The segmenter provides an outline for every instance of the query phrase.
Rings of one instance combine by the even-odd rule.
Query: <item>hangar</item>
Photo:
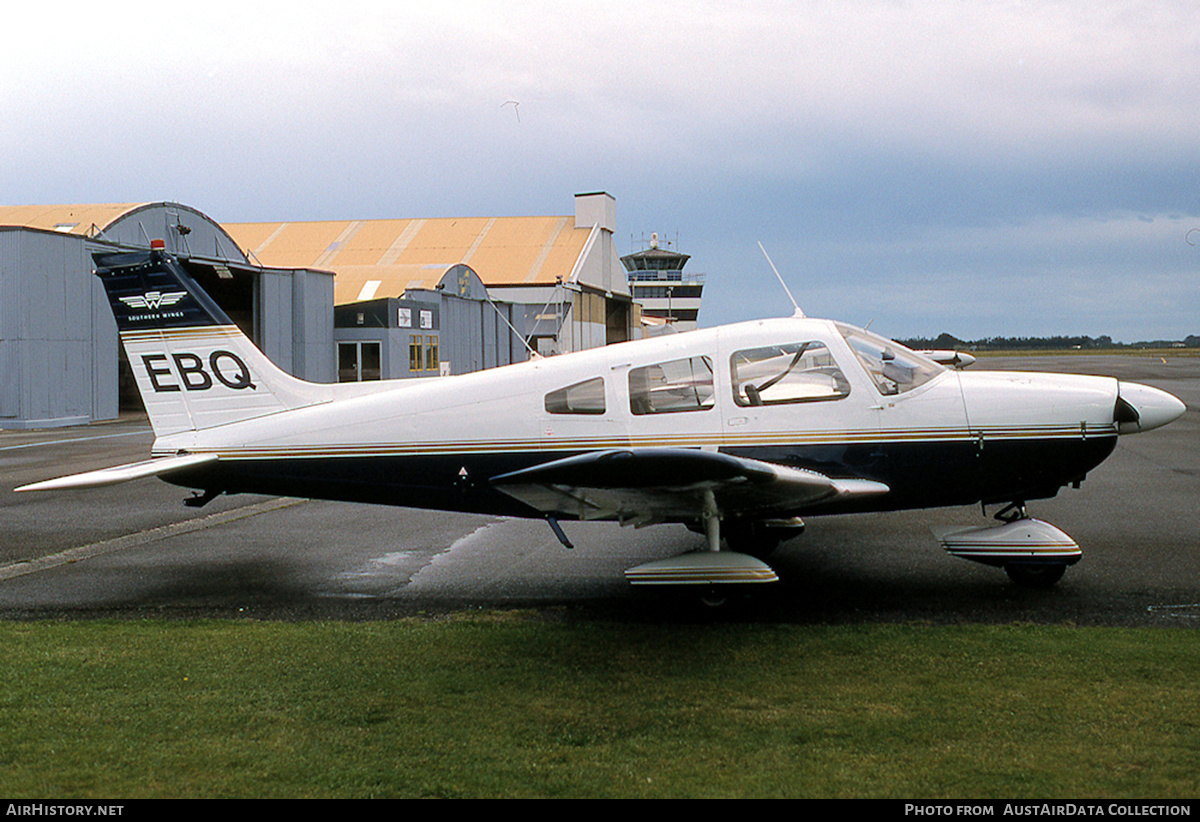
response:
[[[123,402],[138,402],[101,286],[90,274],[94,251],[147,249],[151,239],[161,239],[265,354],[290,374],[313,381],[439,376],[525,360],[530,349],[548,355],[630,339],[641,322],[614,246],[615,199],[604,191],[576,195],[574,215],[539,217],[498,217],[219,224],[200,211],[178,203],[35,206],[0,206],[0,428],[50,427],[116,418]]]

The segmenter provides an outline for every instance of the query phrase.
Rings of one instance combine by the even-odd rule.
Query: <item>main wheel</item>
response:
[[[768,528],[755,521],[734,521],[724,524],[722,534],[730,550],[764,560],[771,556],[779,545],[788,536],[783,529]]]
[[[1064,574],[1067,566],[1061,563],[1010,563],[1004,566],[1006,572],[1012,581],[1019,586],[1030,588],[1049,588],[1058,582]]]

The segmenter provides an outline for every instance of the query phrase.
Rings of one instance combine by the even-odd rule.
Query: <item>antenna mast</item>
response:
[[[761,250],[792,304],[794,308],[794,317],[801,318],[806,317],[796,302],[786,284],[760,241],[758,243]]]

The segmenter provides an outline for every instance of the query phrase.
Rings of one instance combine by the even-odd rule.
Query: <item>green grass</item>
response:
[[[1200,633],[1192,631],[1011,627],[672,625],[547,622],[526,614],[498,614],[446,620],[315,624],[222,622],[0,623],[0,793],[12,798],[259,797],[633,797],[1188,798],[1200,795]]]

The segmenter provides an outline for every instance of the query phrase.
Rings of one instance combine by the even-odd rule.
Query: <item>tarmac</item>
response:
[[[0,619],[117,618],[382,619],[492,608],[533,608],[550,618],[664,620],[696,618],[696,596],[627,585],[624,568],[701,547],[703,538],[680,527],[621,528],[613,523],[562,523],[575,548],[566,551],[545,522],[249,495],[222,496],[200,510],[180,504],[189,492],[154,479],[83,491],[14,494],[13,487],[47,478],[144,459],[154,438],[144,415],[82,427],[0,432]],[[1083,548],[1084,558],[1051,590],[1018,589],[1002,571],[949,557],[929,532],[936,525],[989,525],[979,507],[811,518],[805,534],[783,545],[770,561],[781,582],[743,587],[717,618],[798,623],[1031,623],[1200,628],[1200,357],[1154,354],[984,357],[971,369],[1037,370],[1105,374],[1166,389],[1187,403],[1185,416],[1163,429],[1121,438],[1115,453],[1077,489],[1065,488],[1053,499],[1030,502],[1029,513],[1061,527]]]

